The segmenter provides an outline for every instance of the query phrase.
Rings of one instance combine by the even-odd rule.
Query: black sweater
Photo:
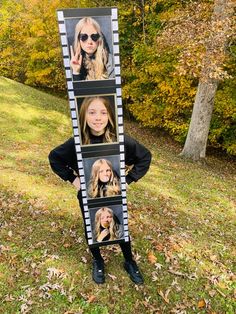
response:
[[[72,183],[78,175],[78,168],[75,147],[74,138],[69,138],[66,142],[52,150],[49,155],[49,160],[52,170],[60,177],[64,180]],[[145,175],[149,168],[151,160],[151,154],[149,150],[128,135],[125,135],[124,139],[125,153],[125,164],[128,166],[133,166],[126,176],[126,182],[129,184],[134,181],[138,180]],[[94,144],[98,143],[102,143],[102,137],[95,137],[90,141]]]

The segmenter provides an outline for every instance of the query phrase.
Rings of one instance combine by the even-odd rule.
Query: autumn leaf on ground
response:
[[[89,297],[87,301],[89,303],[91,303],[95,301],[96,300],[96,296],[93,295]]]
[[[205,308],[206,307],[206,303],[204,299],[203,299],[199,301],[198,302],[198,308]]]
[[[10,251],[10,247],[8,246],[0,245],[0,253],[2,250],[2,252],[6,251]]]
[[[217,261],[217,256],[215,255],[211,255],[210,258],[210,260],[214,262]]]
[[[81,276],[81,272],[79,270],[75,272],[75,275],[79,277]]]
[[[163,266],[163,265],[159,263],[155,263],[155,266],[157,270],[160,270]]]
[[[65,270],[55,268],[53,267],[49,268],[46,270],[48,271],[48,275],[46,276],[50,281],[52,278],[53,277],[60,278],[64,279],[66,276],[65,272],[63,271]]]
[[[215,290],[211,290],[207,293],[209,293],[210,297],[214,297],[216,295],[216,291]]]
[[[68,243],[67,243],[63,244],[64,249],[65,248],[68,248],[72,246],[72,244]]]
[[[164,294],[162,290],[161,290],[158,292],[159,294],[163,299],[166,303],[170,303],[169,302],[168,296],[171,290],[169,289],[167,289],[167,290]]]
[[[152,281],[154,282],[158,280],[159,278],[157,272],[155,271],[156,272],[152,272]]]
[[[108,275],[112,280],[116,280],[118,278],[116,276],[108,273]]]
[[[122,291],[119,287],[118,285],[114,285],[113,288],[113,290],[118,292],[121,293]]]
[[[160,243],[159,243],[155,245],[156,250],[160,252],[162,252],[164,250],[164,246]]]
[[[7,302],[11,302],[15,300],[15,299],[11,294],[7,294],[4,300],[5,301]]]
[[[11,230],[8,232],[8,236],[11,237],[12,237],[13,234]]]
[[[86,264],[88,261],[87,261],[86,257],[82,256],[81,258],[82,262]]]
[[[154,252],[149,252],[148,255],[148,260],[151,264],[155,264],[157,260],[156,256],[152,253]]]

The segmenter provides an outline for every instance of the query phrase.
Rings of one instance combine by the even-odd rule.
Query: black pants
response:
[[[126,261],[131,261],[132,259],[131,241],[127,241],[129,242],[123,242],[119,243],[120,246],[124,257]],[[86,237],[87,243],[88,241],[85,225],[85,221],[84,210],[82,199],[82,193],[80,190],[77,195],[77,199],[78,198],[84,223],[85,239]],[[91,248],[89,246],[89,249],[94,259],[99,260],[103,260],[102,255],[101,257],[100,249],[99,247]]]

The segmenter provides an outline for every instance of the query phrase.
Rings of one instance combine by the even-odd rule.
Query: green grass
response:
[[[205,165],[183,160],[177,155],[182,148],[160,133],[140,128],[137,124],[126,122],[126,131],[143,143],[152,151],[153,159],[151,167],[147,175],[137,183],[130,186],[128,191],[129,213],[129,225],[135,257],[145,276],[145,285],[141,287],[134,286],[122,268],[123,258],[118,246],[109,246],[102,249],[106,262],[106,283],[99,287],[91,280],[91,260],[84,238],[82,221],[75,191],[71,185],[62,181],[53,174],[48,164],[47,156],[51,149],[65,140],[72,134],[67,101],[55,97],[1,77],[0,82],[0,123],[1,127],[0,166],[0,313],[8,314],[23,313],[47,314],[104,313],[222,313],[233,314],[236,310],[236,290],[235,259],[236,220],[235,165],[232,159],[210,155]]]

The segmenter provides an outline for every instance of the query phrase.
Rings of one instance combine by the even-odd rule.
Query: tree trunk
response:
[[[216,80],[211,82],[199,82],[198,88],[193,109],[190,125],[187,137],[181,156],[192,159],[192,160],[196,161],[205,157],[206,148],[211,119],[213,110],[214,102],[214,98],[218,84]]]
[[[229,0],[215,0],[214,7],[214,11],[212,17],[212,31],[206,47],[206,54],[203,65],[200,79],[195,100],[190,124],[185,144],[183,149],[180,155],[184,157],[189,158],[195,161],[205,158],[207,142],[214,103],[214,99],[219,80],[215,76],[217,69],[221,67],[221,63],[223,62],[223,58],[218,62],[215,57],[216,52],[222,53],[224,57],[227,40],[227,31],[230,25],[229,18],[232,14],[232,2]]]

